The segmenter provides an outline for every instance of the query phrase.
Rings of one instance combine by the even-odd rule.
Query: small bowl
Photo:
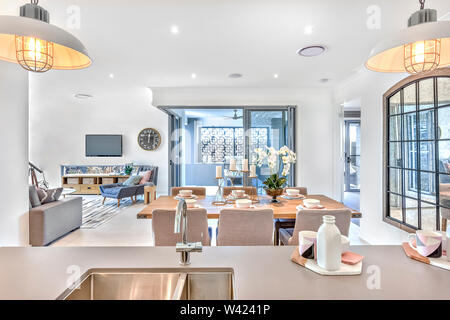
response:
[[[189,208],[195,208],[195,207],[197,200],[193,199],[187,199],[185,201],[188,209]]]
[[[295,196],[293,197],[299,196],[300,193],[299,190],[295,189],[286,189],[286,194],[289,196]]]
[[[183,197],[191,197],[192,195],[192,190],[180,190],[179,193],[180,196]]]
[[[308,208],[312,208],[316,207],[320,205],[320,200],[312,199],[305,199],[304,201],[303,199],[303,204]]]
[[[252,201],[247,199],[239,199],[237,200],[236,201],[236,207],[241,208],[250,208],[251,204],[252,206]]]

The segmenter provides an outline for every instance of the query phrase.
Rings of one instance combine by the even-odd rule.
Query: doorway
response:
[[[222,166],[225,176],[228,169],[231,157],[236,159],[238,164],[244,159],[249,159],[251,164],[254,148],[273,147],[278,149],[285,145],[295,152],[295,107],[291,106],[284,107],[159,107],[169,115],[169,130],[171,134],[169,156],[169,188],[177,186],[204,186],[214,194],[218,186],[215,177],[216,166]],[[257,169],[258,181],[253,182],[261,188],[263,180],[269,175],[270,170],[264,166]],[[289,185],[295,185],[295,165],[289,177]],[[236,178],[235,184],[238,185],[243,182]]]
[[[345,133],[344,137],[345,141],[344,145],[345,149],[344,184],[344,203],[353,209],[360,210],[360,158],[361,146],[360,144],[361,120],[344,120],[345,129]]]

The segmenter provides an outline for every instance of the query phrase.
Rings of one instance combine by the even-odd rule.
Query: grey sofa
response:
[[[71,197],[44,204],[30,209],[29,212],[29,241],[32,246],[45,246],[72,231],[79,228],[82,223],[82,197]]]

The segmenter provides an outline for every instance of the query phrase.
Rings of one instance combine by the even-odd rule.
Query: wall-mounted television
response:
[[[86,135],[85,143],[86,157],[122,157],[122,135]]]

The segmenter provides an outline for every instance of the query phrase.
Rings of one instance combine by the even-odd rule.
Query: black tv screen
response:
[[[122,157],[122,135],[86,135],[86,157]]]

